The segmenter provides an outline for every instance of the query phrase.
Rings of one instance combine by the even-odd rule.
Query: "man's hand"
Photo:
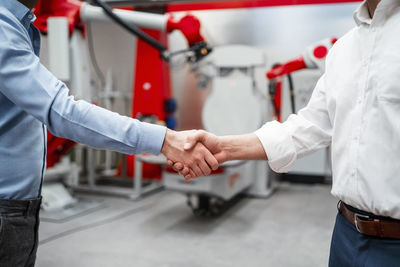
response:
[[[187,141],[184,146],[184,150],[190,150],[197,144],[201,143],[208,148],[218,162],[220,164],[227,161],[234,160],[269,160],[259,139],[254,133],[239,135],[218,137],[204,131],[192,131],[190,135],[187,137]],[[193,173],[187,165],[181,162],[170,159],[167,163],[170,165],[183,176],[188,179],[198,177],[193,175]]]
[[[202,130],[196,131],[191,131],[191,135],[187,136],[187,141],[184,146],[185,151],[190,151],[200,143],[204,145],[214,156],[217,161],[220,164],[227,161],[227,157],[226,153],[222,150],[220,137]],[[174,168],[174,170],[180,172],[178,173],[188,179],[191,178],[196,178],[190,170],[190,167],[185,165],[183,162],[176,162],[169,158],[168,164]]]
[[[169,162],[179,162],[188,169],[186,174],[194,177],[205,176],[210,174],[212,170],[216,170],[219,165],[217,159],[213,155],[203,144],[196,142],[192,142],[192,136],[196,134],[196,131],[192,131],[178,132],[170,130],[167,130],[164,143],[161,152],[163,154],[168,158]]]

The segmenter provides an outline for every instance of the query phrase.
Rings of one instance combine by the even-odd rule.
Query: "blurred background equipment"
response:
[[[265,57],[263,51],[249,46],[240,45],[218,46],[214,51],[197,66],[201,82],[199,85],[201,90],[210,86],[210,93],[205,101],[202,113],[202,120],[204,129],[218,135],[241,134],[252,132],[258,129],[269,119],[267,109],[267,99],[261,94],[256,81],[256,69],[265,67]],[[266,162],[260,161],[249,161],[245,162],[236,162],[223,164],[214,174],[208,177],[202,177],[195,180],[187,181],[174,172],[168,169],[164,175],[164,184],[166,188],[188,194],[188,204],[193,210],[195,214],[208,215],[217,215],[224,210],[231,201],[240,194],[245,193],[252,196],[267,197],[272,193],[274,186],[272,175]],[[196,198],[196,206],[191,199]]]
[[[271,69],[267,71],[266,76],[269,81],[268,90],[273,108],[274,115],[278,121],[285,121],[290,114],[297,113],[300,109],[306,106],[310,98],[313,91],[309,90],[305,92],[295,90],[296,83],[298,86],[306,86],[312,89],[315,85],[315,81],[309,77],[297,77],[294,84],[292,74],[305,69],[313,69],[319,71],[319,75],[323,74],[325,70],[325,62],[329,51],[337,41],[337,37],[331,37],[308,46],[302,56],[296,58],[282,64],[276,62]],[[303,158],[297,160],[294,167],[289,173],[289,179],[293,179],[299,181],[307,181],[314,182],[318,180],[325,182],[331,179],[330,149],[328,148],[316,152]],[[289,103],[287,97],[282,99],[282,90],[287,87],[288,89],[285,94],[289,94]]]
[[[204,129],[220,135],[252,132],[268,121],[276,119],[282,121],[306,105],[323,70],[326,56],[336,40],[328,36],[340,37],[355,25],[351,15],[359,3],[351,0],[262,0],[258,1],[144,0],[105,0],[101,1],[41,0],[34,11],[37,16],[36,24],[42,33],[42,62],[70,88],[75,97],[140,120],[164,125],[177,130]],[[41,245],[38,266],[126,266],[189,266],[201,259],[200,266],[273,266],[278,263],[283,266],[326,266],[329,247],[330,225],[336,213],[334,199],[329,197],[330,161],[329,150],[323,150],[299,160],[290,174],[282,176],[272,173],[266,162],[241,161],[226,163],[211,175],[186,182],[164,163],[166,158],[148,155],[128,156],[113,152],[96,150],[48,134],[47,172],[44,183],[42,212]],[[236,238],[233,247],[218,242],[232,236]],[[315,185],[295,185],[284,180],[311,183]],[[294,236],[306,245],[300,247],[293,242]],[[188,247],[187,243],[194,240],[197,246]],[[131,251],[142,251],[133,257]],[[214,217],[201,218],[193,214]],[[158,251],[158,257],[153,257],[154,251]],[[287,251],[291,251],[291,257],[286,257]]]
[[[273,68],[267,72],[269,92],[260,89],[266,85],[261,76],[268,65],[288,56],[281,54],[285,47],[259,47],[270,42],[269,28],[265,26],[265,36],[253,41],[229,25],[236,21],[251,34],[260,30],[251,22],[261,18],[255,13],[254,20],[247,17],[245,8],[264,8],[276,4],[263,1],[214,2],[182,3],[175,1],[108,1],[96,0],[90,3],[67,0],[41,0],[34,11],[37,16],[35,24],[47,37],[44,56],[50,70],[70,87],[74,96],[147,122],[163,124],[172,129],[202,128],[220,135],[252,132],[266,122],[275,118],[282,121],[306,105],[316,81],[323,71],[325,57],[337,38],[326,39],[308,47],[301,57],[282,64],[273,64]],[[268,196],[274,187],[268,164],[255,162],[229,164],[220,169],[216,177],[201,178],[190,184],[183,184],[181,178],[166,168],[164,157],[126,156],[110,152],[97,151],[48,134],[48,174],[45,180],[52,185],[56,180],[74,190],[125,196],[132,199],[138,199],[144,195],[165,187],[204,198],[219,198],[218,204],[226,202],[243,192],[261,196]],[[99,42],[94,39],[104,32],[103,27],[110,24],[116,26],[121,34],[132,34],[137,42],[132,48],[135,52],[132,65],[134,76],[131,91],[117,88],[120,82],[117,72],[133,73],[118,66],[104,70],[98,60],[104,56],[95,51],[97,46],[108,44],[114,46],[121,41],[110,38]],[[300,160],[291,173],[305,177],[330,177],[329,151],[319,151],[313,155]],[[226,26],[219,32],[210,25],[221,23],[210,17],[215,10],[238,7],[240,11],[219,11]],[[57,207],[68,207],[79,202],[72,197],[67,198],[68,190],[64,189],[63,194],[49,194],[65,199],[57,201]],[[206,9],[210,15],[176,12],[187,9]],[[293,74],[303,69],[316,69],[315,74],[303,76]],[[116,55],[127,51],[112,50],[110,61]],[[291,45],[288,51],[301,49],[301,45]],[[93,30],[96,24],[103,25],[100,31]],[[235,176],[236,188],[232,186],[231,176]],[[45,184],[44,192],[55,190]],[[76,170],[73,178],[69,173],[69,169]],[[66,154],[68,159],[61,164],[61,160]],[[281,5],[292,5],[290,1]],[[210,183],[202,187],[201,183]]]
[[[200,21],[194,16],[189,14],[177,20],[171,14],[160,14],[120,9],[113,9],[104,2],[99,0],[94,1],[101,7],[82,2],[65,0],[49,1],[43,0],[38,3],[34,11],[37,17],[35,24],[43,34],[48,34],[48,49],[49,69],[69,86],[74,96],[95,103],[99,101],[104,102],[106,108],[112,109],[112,103],[115,98],[124,96],[113,90],[112,74],[104,75],[98,65],[93,49],[93,37],[89,23],[96,22],[108,23],[114,22],[132,34],[138,37],[136,66],[135,81],[132,104],[132,116],[146,122],[166,124],[170,128],[174,129],[176,125],[174,114],[176,110],[176,101],[172,98],[168,63],[172,61],[174,56],[183,55],[188,62],[194,63],[208,55],[211,49],[205,41],[200,32],[201,26]],[[144,189],[141,182],[142,176],[158,180],[161,178],[161,166],[145,163],[141,164],[134,156],[125,156],[115,172],[112,169],[112,159],[111,152],[106,152],[104,176],[133,176],[135,166],[139,167],[144,173],[138,173],[139,177],[135,180],[130,189],[107,185],[98,186],[96,159],[97,154],[93,149],[85,148],[83,160],[87,162],[87,180],[83,182],[77,178],[63,180],[67,184],[77,190],[123,195],[132,198],[138,198],[143,194],[159,189],[161,185],[157,182],[153,183],[147,183]],[[69,140],[56,137],[48,133],[48,168],[52,168],[68,153],[75,143]],[[189,48],[171,53],[167,50],[167,34],[178,29],[187,40]],[[69,195],[66,188],[62,194],[48,194],[68,200],[56,202],[66,204],[57,207],[65,207],[78,202],[72,197],[67,198],[63,197]],[[89,57],[101,83],[95,84],[91,83]],[[53,191],[56,187],[44,185],[44,192]],[[58,186],[56,190],[61,191],[62,186]],[[138,29],[145,26],[146,30]]]

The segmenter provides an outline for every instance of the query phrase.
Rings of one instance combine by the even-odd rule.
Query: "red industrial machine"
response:
[[[90,100],[90,93],[80,95],[81,92],[89,92],[90,86],[89,76],[87,59],[90,45],[85,43],[86,33],[89,41],[91,34],[86,25],[91,22],[114,22],[138,37],[135,67],[131,116],[144,121],[164,124],[170,128],[175,128],[176,124],[174,116],[177,106],[172,96],[169,64],[175,55],[184,55],[189,63],[195,63],[209,54],[211,50],[201,33],[201,23],[197,18],[189,14],[178,20],[169,14],[177,11],[235,8],[251,8],[292,5],[356,2],[360,0],[270,0],[248,1],[199,1],[161,0],[109,1],[93,0],[92,4],[75,0],[40,0],[33,12],[37,17],[35,24],[43,34],[49,34],[49,43],[53,44],[53,53],[51,58],[65,70],[73,69],[69,78],[64,78],[55,71],[56,75],[65,80],[78,97]],[[61,164],[52,170],[56,173],[61,166],[69,173],[75,174],[65,179],[72,188],[123,195],[135,199],[146,193],[159,188],[160,183],[148,183],[145,190],[141,190],[141,177],[154,179],[161,177],[161,168],[157,165],[143,164],[142,159],[131,156],[126,157],[127,176],[139,178],[134,180],[133,189],[125,188],[110,188],[106,185],[100,189],[101,180],[95,174],[95,154],[93,150],[87,150],[88,175],[83,185],[79,183],[77,166],[71,173],[70,165]],[[290,73],[304,68],[317,67],[308,56],[323,60],[330,47],[320,45],[303,57],[275,67],[266,75],[271,81],[271,90],[277,115],[280,120],[280,114],[282,79],[286,75],[290,78]],[[52,167],[76,144],[72,141],[56,137],[48,133],[48,151],[47,166]],[[169,52],[167,40],[168,34],[176,30],[180,31],[187,40],[188,48],[177,52]],[[105,106],[111,109],[111,97],[107,98],[108,89],[112,90],[112,75],[106,77],[104,92]],[[64,56],[71,59],[73,68],[69,68],[70,64],[62,65],[58,51],[58,47],[67,54],[71,51],[71,57]],[[67,206],[74,202],[73,198],[67,197],[62,201],[58,201],[52,206]],[[228,177],[230,189],[239,183],[237,176],[233,175]],[[46,195],[59,198],[61,189],[54,190],[49,188]],[[111,170],[111,154],[106,154],[106,171]],[[111,8],[107,3],[122,6],[119,8]],[[156,9],[157,13],[145,12]],[[115,172],[103,172],[107,175]],[[62,17],[62,19],[52,19],[55,17]],[[123,169],[121,163],[120,174]]]
[[[118,8],[112,9],[106,4],[99,0],[94,1],[98,6],[74,0],[40,0],[33,12],[37,17],[35,24],[43,34],[47,33],[47,21],[49,17],[64,17],[68,19],[70,36],[76,29],[85,34],[85,23],[93,21],[108,21],[112,20],[139,37],[137,48],[137,55],[133,93],[132,117],[151,122],[161,122],[173,129],[176,124],[174,116],[176,105],[171,95],[170,75],[168,64],[169,59],[177,53],[169,53],[167,49],[167,34],[177,29],[184,35],[190,48],[180,53],[186,53],[189,62],[194,62],[205,56],[211,51],[200,32],[201,28],[200,20],[189,14],[178,20],[168,14],[155,14],[135,11]],[[151,5],[158,4],[164,5],[166,12],[212,9],[241,8],[252,8],[273,6],[354,2],[358,0],[262,0],[260,1],[197,1],[182,3],[176,1],[152,1]],[[300,58],[274,68],[268,73],[267,77],[275,82],[274,103],[279,118],[280,105],[281,77],[292,72],[309,66],[306,58]],[[50,134],[48,145],[49,149],[48,158],[49,167],[54,165],[73,145],[70,140],[58,139]],[[144,166],[144,177],[153,177],[161,172],[153,166]],[[133,165],[134,157],[128,156],[128,175],[133,176]],[[328,51],[322,48],[314,50],[314,57],[324,57]],[[148,1],[138,2],[144,6],[148,5]],[[138,29],[140,26],[143,30]]]
[[[290,74],[303,69],[317,69],[324,70],[325,68],[324,64],[329,51],[337,41],[337,38],[333,37],[332,38],[323,40],[308,47],[303,55],[299,57],[282,64],[275,64],[272,69],[267,72],[266,76],[270,81],[269,88],[269,92],[277,121],[281,121],[282,85],[283,77],[287,76],[288,78],[292,109],[292,113],[297,112],[294,103],[294,93],[293,82]]]
[[[167,50],[167,41],[168,33],[178,30],[184,35],[188,42],[189,48],[181,53],[188,53],[188,60],[195,61],[208,54],[210,50],[200,32],[201,26],[200,21],[195,17],[189,14],[178,20],[170,15],[162,15],[133,11],[129,11],[125,9],[113,9],[111,14],[106,14],[111,10],[105,3],[98,1],[103,8],[72,0],[41,0],[33,10],[37,18],[35,24],[43,34],[47,34],[48,28],[47,20],[51,17],[67,17],[70,36],[76,29],[85,33],[85,22],[115,20],[112,15],[123,21],[128,29],[132,27],[139,33],[139,37],[136,54],[137,54],[135,79],[133,92],[132,117],[145,121],[156,123],[164,123],[170,128],[175,128],[176,123],[173,115],[176,109],[176,104],[171,95],[170,73],[168,62],[172,55]],[[48,167],[52,167],[76,144],[69,140],[58,138],[49,133],[48,144]],[[156,177],[161,175],[161,169],[157,166],[144,165],[144,177]],[[133,176],[133,168],[134,156],[127,156],[128,167],[128,176]],[[137,30],[135,25],[147,27],[143,30]]]

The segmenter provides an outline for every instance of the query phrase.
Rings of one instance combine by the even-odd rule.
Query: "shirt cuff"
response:
[[[150,153],[154,155],[159,155],[161,151],[164,141],[166,133],[166,127],[158,125],[141,122],[140,125],[140,138],[138,143],[136,152],[137,154],[144,153]]]
[[[290,171],[294,164],[297,158],[297,155],[295,147],[291,137],[284,128],[282,124],[276,121],[265,123],[265,125],[254,133],[256,134],[262,144],[266,154],[268,158],[268,162],[272,170],[279,173],[285,173]]]

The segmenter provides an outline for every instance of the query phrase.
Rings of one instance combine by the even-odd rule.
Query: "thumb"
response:
[[[219,164],[221,164],[227,161],[226,155],[222,152],[218,152],[220,153],[214,154],[215,159],[217,160]]]
[[[207,133],[205,131],[199,130],[193,134],[188,136],[185,144],[184,145],[184,150],[189,151],[187,150],[191,150],[198,142],[204,142],[206,138]]]

